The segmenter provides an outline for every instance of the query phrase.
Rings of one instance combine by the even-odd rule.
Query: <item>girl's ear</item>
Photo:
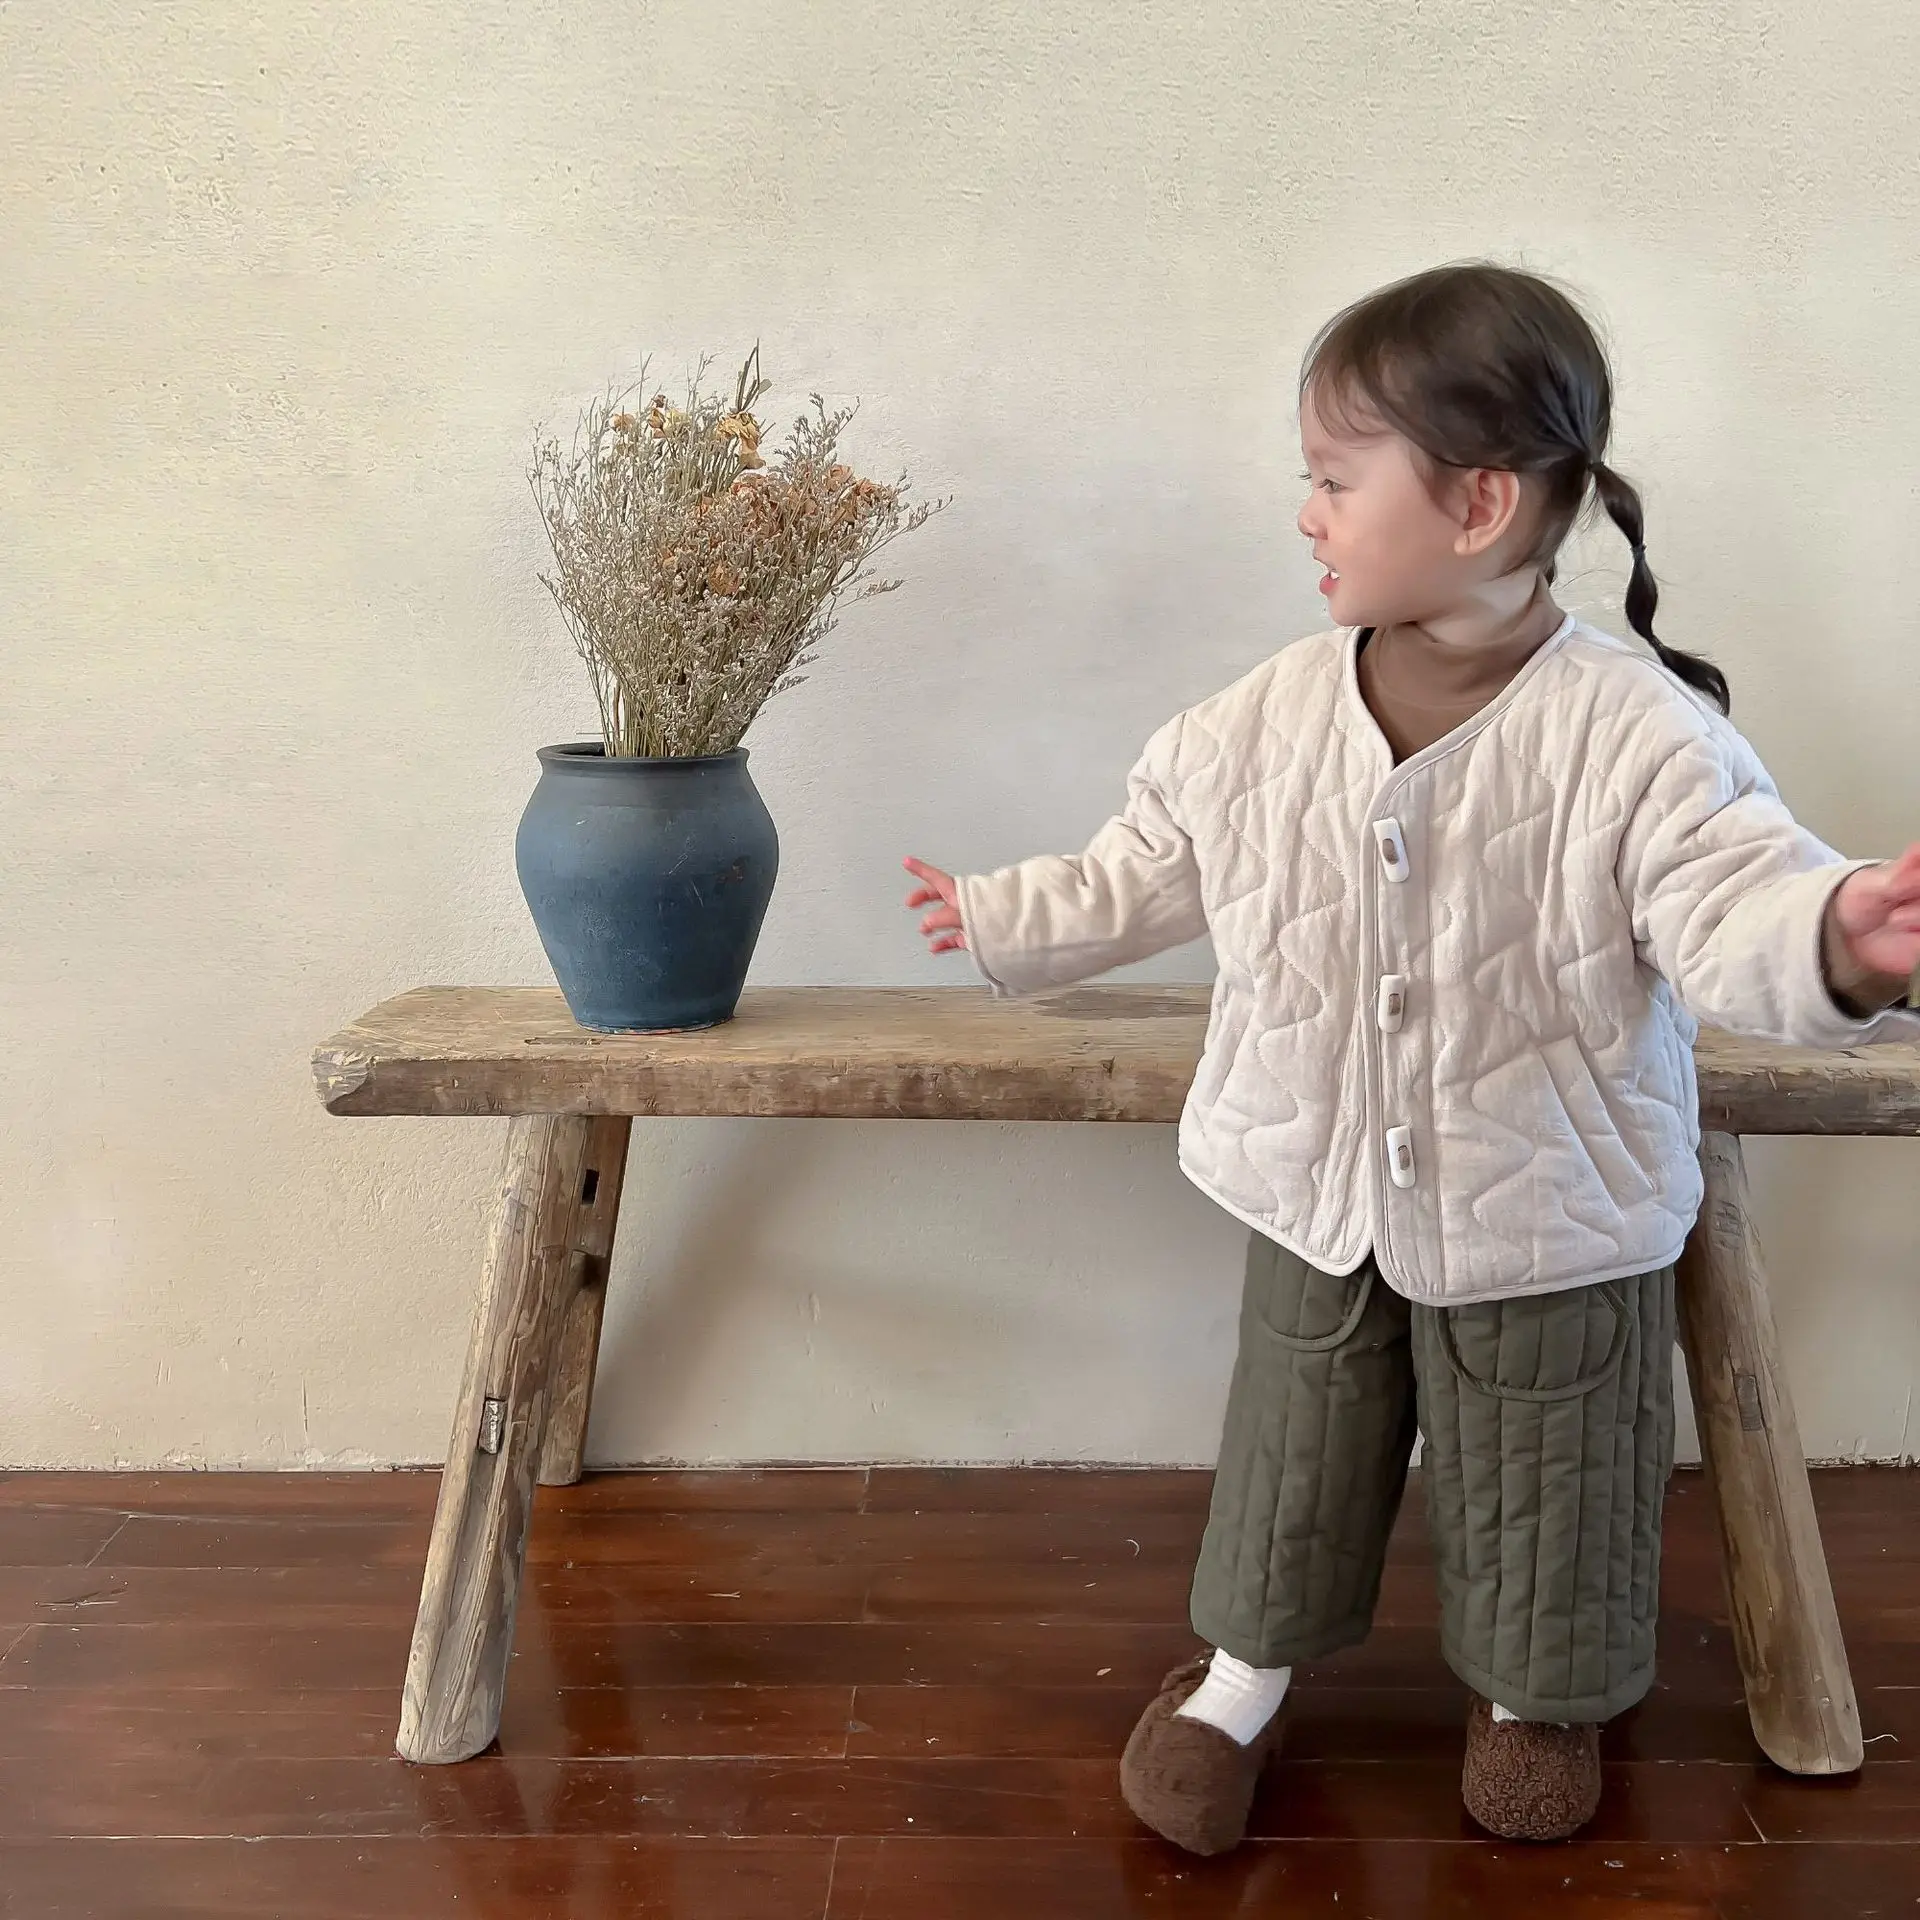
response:
[[[1456,552],[1463,558],[1478,557],[1497,545],[1512,527],[1522,508],[1522,484],[1518,474],[1501,469],[1473,468],[1458,473],[1455,506],[1459,529],[1454,543]]]

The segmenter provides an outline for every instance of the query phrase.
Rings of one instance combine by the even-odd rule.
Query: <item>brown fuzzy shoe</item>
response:
[[[1563,1726],[1519,1721],[1495,1723],[1489,1702],[1475,1695],[1469,1715],[1461,1794],[1467,1812],[1486,1832],[1507,1840],[1551,1841],[1569,1838],[1592,1819],[1600,1801],[1602,1780],[1598,1750],[1598,1727],[1590,1724]]]
[[[1212,1655],[1204,1654],[1168,1675],[1159,1694],[1145,1710],[1127,1744],[1121,1763],[1121,1786],[1126,1803],[1145,1825],[1187,1851],[1207,1857],[1229,1851],[1243,1839],[1256,1786],[1265,1765],[1279,1748],[1286,1704],[1246,1747],[1208,1723],[1175,1715],[1207,1674]]]

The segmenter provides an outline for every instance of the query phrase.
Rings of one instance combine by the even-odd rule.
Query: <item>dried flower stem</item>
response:
[[[770,464],[762,454],[754,404],[767,389],[756,347],[743,366],[731,402],[701,393],[703,359],[679,408],[657,392],[643,411],[627,404],[646,385],[646,365],[633,388],[607,393],[584,410],[568,451],[550,437],[537,439],[529,478],[554,553],[555,572],[541,575],[589,672],[609,756],[679,756],[718,754],[733,749],[768,698],[799,683],[841,605],[892,592],[902,583],[872,578],[868,563],[892,540],[923,525],[946,501],[908,506],[906,476],[890,486],[859,478],[837,458],[837,440],[857,409],[829,412],[817,393]]]

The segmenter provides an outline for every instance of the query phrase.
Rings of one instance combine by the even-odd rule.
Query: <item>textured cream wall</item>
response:
[[[538,981],[545,969],[511,876],[510,838],[543,742],[581,732],[590,702],[533,574],[542,548],[521,475],[530,432],[653,350],[666,371],[761,340],[785,418],[812,388],[865,400],[855,451],[958,504],[899,554],[909,588],[848,618],[811,684],[769,711],[751,739],[787,863],[757,968],[759,980],[912,983],[964,976],[920,957],[897,902],[903,849],[966,865],[1075,843],[1104,816],[1148,731],[1316,621],[1311,572],[1295,536],[1291,380],[1303,341],[1336,303],[1401,270],[1481,250],[1572,275],[1605,307],[1625,388],[1620,463],[1645,480],[1672,635],[1731,670],[1743,719],[1805,819],[1852,850],[1886,851],[1917,830],[1914,550],[1920,503],[1920,12],[1907,0],[1828,8],[1700,0],[978,6],[370,0],[153,7],[21,0],[0,10],[0,1059],[0,1460],[16,1463],[320,1463],[436,1459],[443,1447],[499,1138],[492,1122],[333,1122],[308,1090],[306,1048],[376,998],[425,980]],[[638,1137],[591,1451],[600,1459],[826,1457],[1208,1459],[1225,1384],[1240,1236],[1177,1178],[1159,1130],[650,1125]],[[1792,1370],[1813,1452],[1906,1453],[1920,1345],[1920,1145],[1839,1143],[1755,1152]],[[1583,610],[1617,623],[1618,544],[1599,541],[1571,584]]]

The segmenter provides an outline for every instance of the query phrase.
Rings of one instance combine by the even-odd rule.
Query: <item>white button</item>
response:
[[[1410,876],[1410,866],[1403,834],[1398,820],[1390,818],[1374,822],[1373,831],[1389,878],[1395,882],[1405,882]]]
[[[1377,1004],[1377,1019],[1380,1030],[1387,1033],[1398,1033],[1402,1027],[1406,1008],[1407,980],[1405,976],[1393,974],[1382,977],[1379,986]]]
[[[1416,1179],[1411,1129],[1405,1125],[1388,1129],[1386,1137],[1390,1178],[1397,1188],[1408,1189],[1416,1185]]]

